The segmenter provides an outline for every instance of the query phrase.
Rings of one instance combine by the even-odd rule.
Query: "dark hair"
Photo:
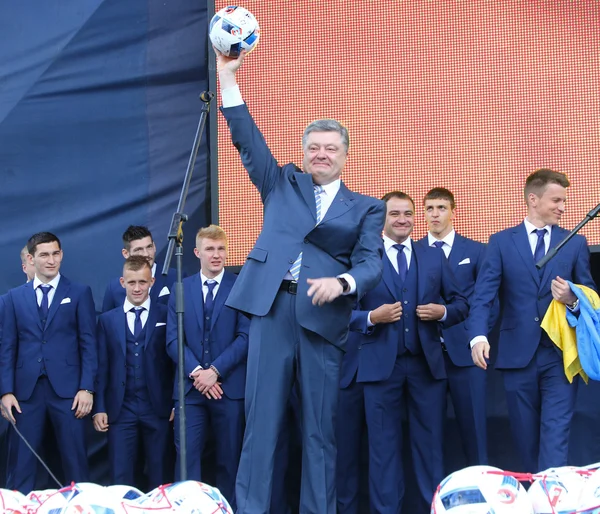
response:
[[[151,270],[150,262],[146,257],[139,255],[131,255],[126,259],[124,264],[123,269],[124,270],[138,271],[146,267]]]
[[[124,233],[122,237],[123,241],[124,248],[128,251],[130,250],[131,242],[133,241],[140,240],[144,238],[149,237],[153,240],[152,235],[148,228],[144,226],[138,226],[130,225]]]
[[[455,201],[453,193],[449,190],[445,188],[438,187],[436,188],[432,188],[425,196],[423,200],[423,206],[427,200],[446,200],[450,202],[451,209],[455,209]]]
[[[57,242],[59,249],[62,249],[61,244],[59,238],[55,235],[49,232],[40,232],[35,234],[30,237],[27,243],[27,247],[28,253],[34,256],[38,245],[48,243]]]
[[[542,168],[535,171],[528,176],[526,180],[524,191],[525,200],[527,201],[528,195],[532,193],[539,197],[541,197],[549,184],[557,184],[565,188],[569,187],[570,183],[567,177],[564,173],[554,171],[547,168]]]
[[[383,201],[387,204],[388,201],[393,198],[397,198],[403,200],[408,200],[412,203],[413,207],[413,211],[415,208],[415,203],[413,199],[407,194],[401,191],[397,190],[386,193],[382,198],[382,202]]]

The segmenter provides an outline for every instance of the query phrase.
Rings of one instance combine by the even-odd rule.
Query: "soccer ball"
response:
[[[141,491],[134,487],[123,485],[111,485],[106,487],[106,491],[113,496],[127,500],[134,500],[144,495]]]
[[[572,513],[576,511],[578,506],[580,495],[585,485],[587,477],[578,472],[579,468],[566,466],[565,467],[551,468],[540,473],[541,476],[535,480],[529,489],[528,494],[534,509],[535,514],[553,514]]]
[[[25,514],[27,510],[26,506],[28,502],[27,498],[19,492],[5,489],[0,489],[0,511],[4,514]]]
[[[250,52],[257,45],[260,35],[260,31],[258,23],[254,15],[244,8],[236,6],[227,6],[216,13],[211,20],[209,27],[209,36],[212,43],[217,50],[226,56],[234,58],[238,57],[243,50]]]
[[[487,514],[491,512],[495,514],[533,514],[533,510],[527,494],[518,480],[511,476],[503,474],[502,470],[489,466],[472,466],[453,473],[446,478],[440,485],[434,496],[431,510],[431,514]]]
[[[158,487],[143,497],[139,498],[133,502],[135,505],[152,512],[159,509],[164,514],[175,512],[183,514],[234,514],[226,499],[222,496],[219,490],[201,482],[191,481],[184,481]]]
[[[586,514],[600,514],[600,471],[596,470],[587,479],[581,491],[578,504],[577,513]]]

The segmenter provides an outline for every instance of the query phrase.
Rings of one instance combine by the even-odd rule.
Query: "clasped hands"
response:
[[[221,383],[217,381],[219,377],[215,371],[209,368],[210,369],[198,369],[193,371],[189,376],[194,382],[194,386],[198,391],[209,399],[221,399],[223,394]]]
[[[370,312],[370,320],[374,325],[384,323],[393,323],[400,320],[402,316],[403,310],[401,302],[397,302],[392,304],[384,304]],[[416,315],[423,321],[437,321],[443,318],[445,311],[445,306],[438,304],[431,303],[424,305],[418,305],[416,308]]]

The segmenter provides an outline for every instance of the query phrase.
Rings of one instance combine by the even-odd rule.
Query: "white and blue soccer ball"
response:
[[[253,50],[259,40],[260,34],[260,29],[257,21],[253,14],[243,7],[235,6],[227,6],[216,13],[211,20],[209,27],[209,36],[212,43],[217,50],[226,56],[234,58],[238,57],[243,50],[249,52]]]
[[[472,466],[453,473],[446,478],[440,485],[434,496],[430,514],[488,514],[492,512],[496,514],[533,514],[531,503],[526,492],[518,480],[497,468],[489,466]]]
[[[0,489],[0,512],[4,514],[26,514],[28,501],[26,497],[19,492],[5,489]]]
[[[158,487],[144,496],[139,498],[133,502],[137,507],[152,512],[161,512],[166,513],[176,512],[182,514],[233,514],[231,507],[219,490],[204,483],[188,480]]]
[[[570,514],[577,511],[581,493],[587,481],[587,475],[581,473],[580,468],[569,466],[551,468],[538,474],[539,476],[533,483],[529,489],[528,494],[534,509],[534,514]]]
[[[598,470],[596,465],[596,468],[592,468],[588,467],[587,469],[597,469],[587,479],[581,491],[578,504],[577,513],[580,514],[600,514],[600,470]]]

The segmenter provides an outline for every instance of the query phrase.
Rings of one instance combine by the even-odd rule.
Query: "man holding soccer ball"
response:
[[[267,514],[269,510],[276,445],[291,389],[296,382],[300,396],[303,446],[300,512],[334,514],[336,510],[335,471],[336,456],[335,423],[339,385],[339,370],[347,337],[351,311],[356,299],[374,287],[381,277],[381,235],[385,214],[384,204],[379,200],[350,191],[340,180],[347,156],[349,142],[347,129],[334,120],[317,120],[308,126],[302,138],[304,172],[292,164],[278,165],[245,105],[236,81],[236,73],[244,61],[245,51],[237,59],[227,58],[216,49],[223,110],[232,138],[250,178],[259,191],[264,205],[263,228],[228,298],[227,305],[251,315],[245,406],[247,423],[236,486],[238,514]]]

